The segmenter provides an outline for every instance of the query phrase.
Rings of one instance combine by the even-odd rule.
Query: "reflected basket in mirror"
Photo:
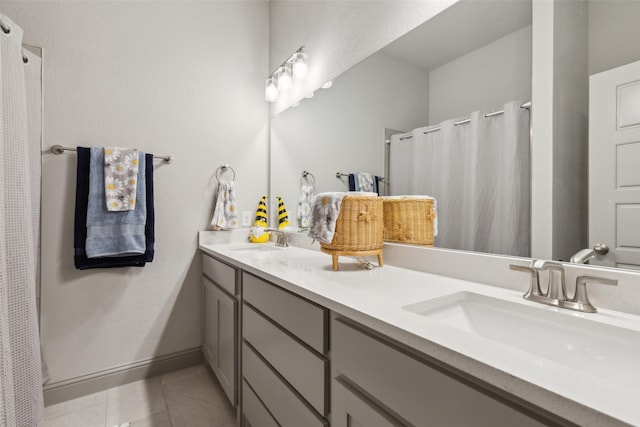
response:
[[[336,223],[334,237],[330,244],[320,242],[321,251],[332,255],[332,264],[333,270],[338,270],[338,256],[356,256],[377,255],[379,265],[383,266],[382,253],[384,224],[383,215],[383,201],[381,197],[375,196],[364,196],[348,194],[343,198]]]
[[[436,216],[436,211],[434,207],[434,199],[426,196],[392,196],[383,198],[384,224],[384,241],[389,242],[428,246],[433,246],[434,242],[434,223]]]

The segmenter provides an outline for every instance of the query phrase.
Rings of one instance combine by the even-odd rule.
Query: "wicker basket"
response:
[[[361,196],[348,194],[343,198],[337,220],[333,239],[330,244],[320,242],[321,250],[332,255],[333,259],[333,269],[338,270],[338,256],[377,255],[379,265],[382,266],[383,230],[384,226],[383,215],[383,202],[381,197],[373,196]]]
[[[410,197],[385,197],[383,202],[384,232],[384,241],[427,246],[433,246],[434,242],[434,222],[436,214],[433,204],[434,200],[430,198]]]

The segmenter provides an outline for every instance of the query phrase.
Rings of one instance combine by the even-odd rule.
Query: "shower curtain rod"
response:
[[[504,109],[497,110],[486,114],[485,113],[484,118],[492,117],[504,114]],[[423,134],[426,134],[442,130],[440,126],[436,126],[423,131]],[[470,117],[456,122],[454,122],[454,126],[466,124],[471,121]],[[520,105],[520,108],[529,109],[531,108],[531,101],[527,101]],[[413,135],[398,137],[400,141],[413,138]],[[392,141],[388,139],[384,142],[388,144]]]
[[[57,155],[62,154],[66,151],[77,151],[77,148],[71,147],[66,147],[59,145],[54,145],[49,149],[52,153]],[[169,164],[172,163],[174,159],[174,155],[161,156],[157,155],[153,155],[153,158],[165,160],[164,161]]]

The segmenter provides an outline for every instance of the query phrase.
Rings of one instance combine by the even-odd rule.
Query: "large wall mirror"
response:
[[[533,26],[531,1],[468,1],[462,0],[334,79],[332,88],[316,90],[315,95],[271,119],[271,201],[279,194],[288,206],[292,225],[299,225],[295,217],[303,170],[314,174],[316,192],[349,190],[347,181],[336,177],[336,173],[368,172],[386,179],[389,175],[388,146],[385,142],[395,133],[403,134],[466,118],[478,111],[484,114],[503,109],[510,102],[523,103],[532,99],[532,40]],[[584,52],[582,64],[571,63],[572,70],[580,69],[581,90],[585,91],[578,104],[565,113],[565,117],[576,116],[573,134],[579,136],[583,151],[565,168],[559,163],[573,154],[554,148],[554,167],[574,175],[570,187],[562,190],[577,196],[580,201],[575,210],[577,219],[569,219],[576,227],[572,238],[558,232],[553,237],[566,253],[557,258],[564,259],[588,245],[586,220],[587,166],[588,76],[612,68],[640,59],[640,55],[627,38],[640,36],[636,23],[640,17],[640,2],[591,0],[573,2],[574,6],[559,10],[555,18],[558,25],[565,12],[572,25],[555,27],[568,31],[580,27],[576,34],[564,34],[566,52],[572,52],[574,42]],[[528,236],[535,234],[529,216],[518,222],[518,233]],[[473,249],[466,249],[508,255],[531,255],[511,249]],[[394,184],[387,179],[382,191],[394,193]],[[435,247],[462,249],[439,243],[437,237]],[[531,164],[532,175],[543,166],[550,166]]]

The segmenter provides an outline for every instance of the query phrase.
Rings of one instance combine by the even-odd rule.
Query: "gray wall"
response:
[[[330,89],[318,90],[314,98],[303,100],[298,108],[291,108],[272,118],[271,149],[271,189],[274,195],[281,195],[288,209],[292,226],[298,225],[295,219],[302,170],[307,170],[316,177],[316,191],[347,191],[347,179],[339,180],[334,176],[337,171],[345,173],[357,171],[368,172],[383,176],[384,127],[400,130],[410,130],[426,122],[428,115],[428,77],[427,73],[413,65],[391,57],[380,52],[365,60],[337,78]],[[275,207],[272,197],[272,213]]]
[[[590,75],[604,71],[636,61],[640,58],[640,1],[627,0],[623,1],[591,0],[589,4],[589,54],[588,63]]]
[[[553,259],[568,261],[573,254],[588,245],[588,210],[587,201],[588,191],[587,184],[588,169],[588,77],[587,73],[588,49],[588,7],[586,2],[556,1],[554,11],[554,72],[553,95],[554,114],[553,157],[553,207],[554,211],[553,226]]]
[[[270,67],[272,71],[284,61],[300,46],[305,45],[309,54],[312,72],[306,80],[297,86],[290,96],[285,95],[271,107],[272,116],[281,112],[298,99],[339,75],[399,37],[460,0],[448,0],[428,1],[420,0],[330,1],[270,0]]]
[[[206,228],[212,214],[212,177],[217,166],[226,161],[235,168],[239,210],[254,210],[260,196],[267,192],[268,145],[268,109],[263,97],[263,81],[268,72],[268,3],[263,1],[233,2],[0,2],[0,9],[25,29],[25,42],[44,48],[44,150],[57,143],[67,146],[114,145],[140,148],[144,151],[176,156],[172,165],[155,164],[156,258],[144,268],[76,271],[73,266],[73,228],[76,156],[72,153],[56,156],[43,152],[42,241],[42,348],[52,375],[51,386],[75,381],[201,347],[201,267],[197,249],[197,231]]]
[[[468,116],[471,112],[479,110],[488,112],[501,107],[504,103],[514,100],[529,101],[531,94],[531,26],[527,26],[433,70],[429,74],[429,124],[434,125],[448,119]]]

